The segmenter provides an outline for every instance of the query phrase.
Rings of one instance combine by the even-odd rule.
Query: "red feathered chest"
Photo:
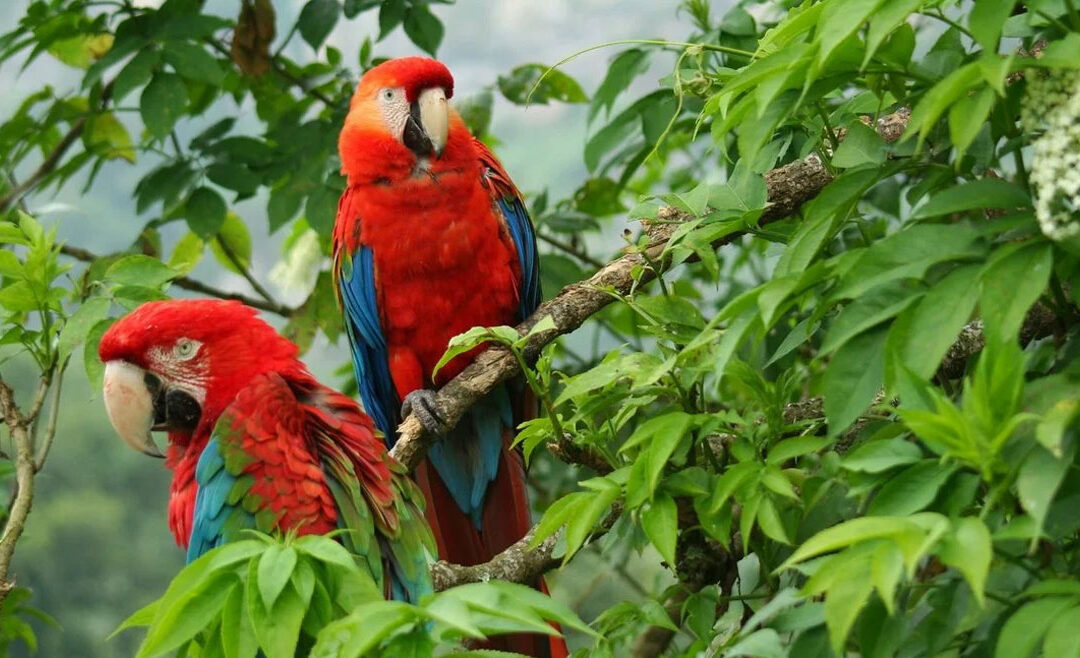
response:
[[[515,323],[521,277],[519,262],[511,240],[495,210],[491,195],[481,184],[479,163],[429,175],[422,174],[393,184],[356,185],[348,189],[349,214],[359,219],[359,241],[373,250],[378,304],[383,332],[387,339],[391,371],[399,395],[452,378],[471,360],[472,355],[464,355],[441,370],[437,382],[431,381],[431,372],[452,337],[474,327]]]

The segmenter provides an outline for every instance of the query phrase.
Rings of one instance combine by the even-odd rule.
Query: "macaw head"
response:
[[[447,104],[453,93],[453,79],[448,69],[436,60],[424,57],[407,57],[387,61],[371,69],[362,77],[354,94],[339,139],[339,150],[342,160],[342,171],[352,179],[387,178],[399,172],[410,173],[420,164],[440,159],[448,148],[456,124],[462,122]]]
[[[257,375],[269,371],[286,372],[304,369],[297,358],[298,348],[257,317],[254,310],[236,301],[210,300],[171,300],[145,303],[111,326],[100,341],[99,355],[105,366],[103,397],[109,419],[120,437],[134,449],[155,457],[163,456],[151,437],[151,431],[168,431],[170,443],[184,446],[195,436],[208,432],[222,412],[239,391]]]

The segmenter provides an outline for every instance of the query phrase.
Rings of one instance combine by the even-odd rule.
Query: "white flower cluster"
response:
[[[283,290],[288,293],[300,292],[307,296],[315,287],[323,258],[320,247],[318,235],[313,229],[307,229],[295,242],[283,259],[274,266],[269,274],[269,278]]]
[[[1041,130],[1042,134],[1033,141],[1034,155],[1031,167],[1030,179],[1035,195],[1035,212],[1042,231],[1050,239],[1060,241],[1080,236],[1080,71],[1054,71],[1046,76],[1028,75],[1027,92],[1022,112],[1022,124],[1031,135]]]

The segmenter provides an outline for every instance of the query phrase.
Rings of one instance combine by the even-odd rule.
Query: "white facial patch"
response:
[[[377,101],[383,117],[384,122],[388,130],[396,139],[401,140],[410,111],[404,88],[400,87],[386,88],[378,90]]]

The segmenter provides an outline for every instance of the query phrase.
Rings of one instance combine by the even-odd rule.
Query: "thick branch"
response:
[[[650,232],[651,242],[644,250],[628,253],[610,262],[587,280],[566,286],[557,296],[541,305],[533,315],[517,327],[523,335],[542,318],[550,315],[557,328],[531,336],[526,352],[533,355],[560,335],[573,331],[616,298],[609,291],[622,295],[629,294],[635,285],[642,285],[657,276],[649,264],[660,260],[676,223],[652,225]],[[441,416],[452,428],[472,404],[502,382],[519,373],[517,360],[505,349],[491,348],[480,354],[471,365],[440,389],[436,398]],[[765,176],[769,203],[759,221],[759,226],[776,221],[789,215],[832,181],[832,177],[818,155],[813,155],[768,172]],[[419,420],[410,414],[398,428],[399,437],[391,454],[411,470],[421,461],[433,438],[426,436]],[[884,139],[894,141],[900,137],[910,115],[909,110],[904,109],[879,120],[877,129]],[[723,237],[712,245],[716,249],[745,235],[740,232]]]
[[[534,548],[530,546],[534,534],[531,530],[526,536],[503,551],[486,563],[470,566],[461,566],[440,560],[431,567],[431,572],[434,589],[440,591],[462,584],[495,580],[502,580],[520,583],[529,583],[534,581],[544,573],[556,567],[560,561],[552,556],[557,540],[557,535],[550,536]]]
[[[286,317],[290,317],[297,310],[285,305],[240,293],[225,291],[186,276],[175,279],[170,283],[180,288],[222,299],[230,299],[239,301],[249,306]],[[101,257],[85,249],[65,244],[60,247],[61,253],[81,261],[90,262]]]
[[[22,414],[15,401],[12,389],[0,379],[0,412],[9,428],[16,452],[15,458],[16,474],[16,491],[3,532],[0,536],[0,603],[14,587],[14,583],[9,581],[8,576],[16,545],[23,531],[32,504],[35,472],[31,432],[32,419]]]

